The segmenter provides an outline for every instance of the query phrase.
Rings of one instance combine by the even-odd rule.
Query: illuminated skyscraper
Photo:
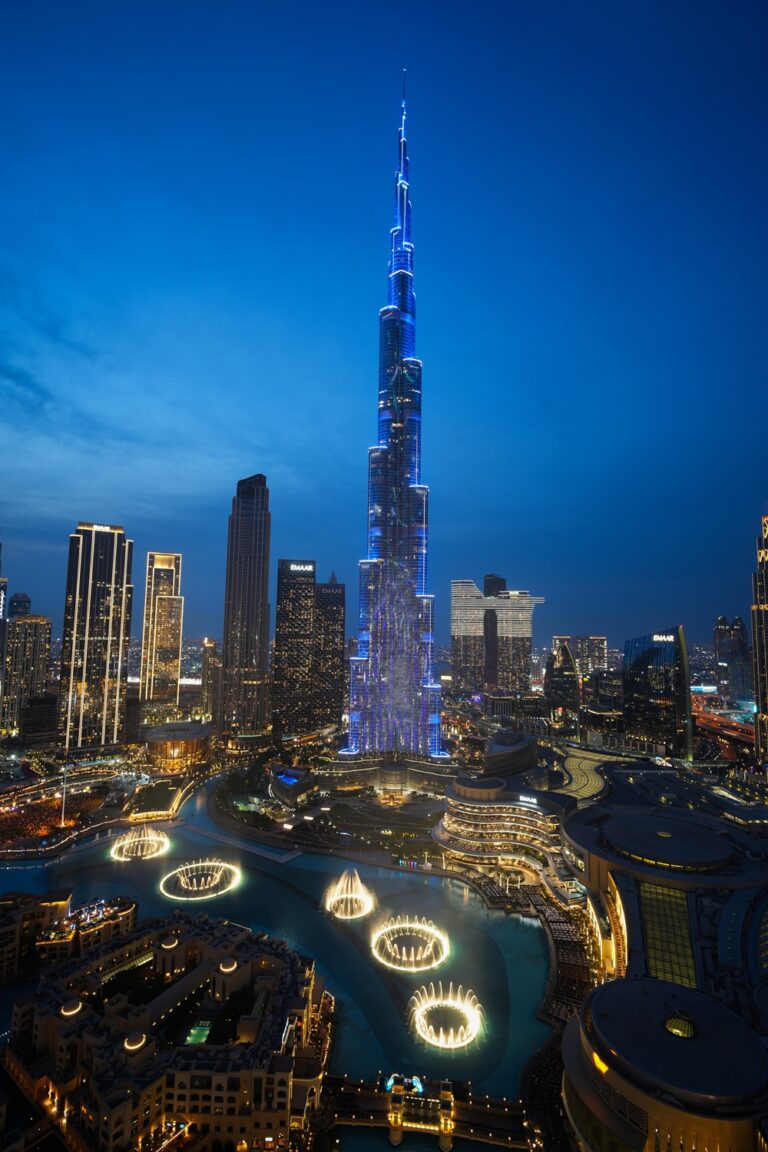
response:
[[[341,724],[344,701],[345,589],[345,585],[338,582],[335,573],[331,573],[328,583],[317,583],[315,591],[315,629],[314,674],[315,722],[317,727]]]
[[[556,654],[561,644],[567,644],[573,657],[579,676],[584,678],[597,671],[605,671],[608,667],[608,659],[607,638],[603,636],[576,636],[558,635],[553,637],[552,652]]]
[[[493,690],[499,685],[499,663],[498,620],[496,612],[493,608],[486,608],[484,616],[484,685],[486,689]],[[483,593],[485,598],[494,597],[506,590],[506,578],[502,577],[497,574],[486,574],[483,583]]]
[[[535,606],[544,603],[544,599],[519,590],[501,590],[495,595],[485,595],[472,580],[453,580],[451,584],[451,655],[454,689],[459,692],[508,691],[525,693],[530,690],[532,646],[532,619]]]
[[[223,701],[222,725],[224,732],[247,735],[264,731],[267,713],[269,621],[268,586],[270,535],[269,491],[264,474],[257,474],[238,482],[229,520],[222,659]]]
[[[395,209],[389,261],[388,302],[379,315],[378,443],[369,452],[367,559],[360,562],[359,631],[358,654],[350,661],[350,712],[348,745],[342,755],[387,754],[441,755],[440,688],[433,676],[433,599],[427,592],[428,488],[421,483],[421,363],[415,356],[415,307],[405,103],[403,99],[398,140],[398,160],[395,178]]]
[[[5,659],[6,639],[7,593],[8,581],[6,577],[2,576],[2,544],[0,541],[0,705],[2,702],[4,691]]]
[[[204,638],[202,648],[202,675],[200,709],[203,719],[219,724],[221,713],[222,664],[215,640],[208,638]]]
[[[23,709],[31,698],[44,696],[46,689],[51,640],[51,621],[45,617],[28,614],[12,616],[6,623],[5,674],[3,680],[2,706],[0,710],[0,730],[14,732],[20,729]]]
[[[717,668],[718,691],[725,699],[740,700],[749,698],[752,693],[752,678],[751,657],[747,629],[744,622],[740,617],[735,617],[731,623],[723,616],[719,616],[714,627],[714,643]]]
[[[0,621],[5,620],[7,615],[7,597],[8,579],[2,575],[2,544],[0,541]]]
[[[753,578],[752,622],[753,638],[753,677],[756,708],[755,723],[755,745],[756,757],[759,764],[768,762],[768,516],[762,516],[761,536],[757,541],[757,566]]]
[[[561,640],[555,651],[550,653],[547,662],[543,683],[544,695],[550,711],[550,717],[555,723],[576,724],[579,717],[581,698],[580,677],[576,661],[567,640]]]
[[[624,715],[625,732],[631,737],[665,745],[668,754],[687,760],[692,758],[692,723],[690,697],[690,673],[684,630],[680,627],[629,640],[625,643],[623,673]]]
[[[313,729],[315,590],[315,561],[280,559],[278,565],[275,638],[272,673],[272,708],[281,733],[285,735],[305,734]]]
[[[126,539],[123,527],[80,522],[70,538],[63,634],[59,705],[59,738],[66,750],[117,744],[123,740],[127,686],[127,661],[130,633],[133,590],[131,575],[133,542]]]
[[[180,554],[150,552],[147,556],[139,695],[141,701],[156,701],[177,706],[179,698],[184,600],[180,593],[181,564],[182,558]]]
[[[11,618],[16,616],[29,615],[31,611],[31,600],[27,593],[14,593],[10,598],[8,602],[8,617]]]
[[[506,590],[507,586],[506,579],[498,574],[485,574],[483,584],[483,594],[487,597],[492,597],[497,595],[501,592]]]
[[[316,583],[316,562],[305,560],[279,560],[272,684],[272,703],[275,722],[281,735],[301,735],[332,725],[340,725],[343,710],[345,589],[332,574],[328,584]]]

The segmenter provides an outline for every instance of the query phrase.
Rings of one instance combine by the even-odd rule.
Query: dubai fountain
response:
[[[323,907],[336,918],[345,920],[362,918],[370,914],[375,906],[375,898],[373,892],[363,884],[356,869],[352,868],[344,871],[339,879],[327,888],[323,896]]]
[[[170,843],[168,836],[164,833],[146,825],[141,826],[122,834],[115,839],[111,849],[111,859],[122,862],[134,859],[149,859],[162,855],[168,850]]]
[[[191,901],[211,899],[222,895],[236,887],[241,881],[241,871],[238,866],[219,859],[205,859],[197,861],[187,862],[164,876],[160,884],[160,891],[169,899]]]
[[[439,967],[449,957],[450,947],[448,935],[426,918],[396,916],[391,918],[378,927],[371,935],[371,949],[376,960],[388,967],[405,972],[421,972]]]
[[[409,1002],[409,1020],[417,1035],[429,1045],[443,1049],[457,1049],[466,1047],[476,1039],[482,1031],[484,1014],[481,1004],[472,990],[465,991],[460,984],[455,991],[452,981],[445,990],[441,981],[436,985],[430,981],[429,987],[423,986],[416,991]]]

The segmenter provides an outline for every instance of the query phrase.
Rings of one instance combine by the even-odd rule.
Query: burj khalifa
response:
[[[376,445],[369,449],[367,558],[360,562],[359,627],[357,654],[351,659],[348,746],[339,753],[345,757],[398,755],[442,758],[439,684],[433,681],[433,597],[427,593],[428,489],[421,481],[422,363],[416,356],[416,328],[409,167],[406,138],[406,107],[403,99],[398,139],[398,160],[395,178],[395,210],[388,270],[388,303],[379,313],[378,437]]]

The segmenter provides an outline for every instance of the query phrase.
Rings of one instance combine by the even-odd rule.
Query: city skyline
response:
[[[423,465],[433,493],[430,590],[436,595],[437,639],[447,644],[450,581],[503,570],[512,586],[544,594],[535,643],[557,632],[607,634],[613,645],[652,629],[659,619],[683,623],[691,642],[707,640],[718,615],[748,617],[753,528],[766,506],[757,420],[751,420],[767,349],[755,302],[763,298],[768,245],[762,210],[768,182],[759,144],[765,129],[766,81],[758,70],[768,34],[758,7],[690,21],[660,8],[617,15],[586,8],[577,29],[556,4],[554,26],[530,11],[485,9],[472,29],[449,7],[438,30],[416,4],[405,60],[375,46],[376,14],[337,37],[308,6],[292,55],[253,70],[242,47],[254,27],[246,6],[233,5],[211,45],[203,7],[185,10],[186,52],[165,60],[176,14],[154,14],[152,44],[104,12],[72,22],[43,2],[8,14],[2,90],[12,114],[4,128],[6,152],[15,156],[2,197],[6,232],[2,393],[8,424],[0,478],[8,496],[1,525],[9,592],[26,591],[60,634],[68,532],[78,519],[124,524],[138,549],[184,553],[188,633],[221,635],[225,511],[236,478],[264,471],[272,490],[273,555],[310,555],[352,588],[365,510],[361,446],[373,441],[366,386],[374,377],[373,327],[391,158],[386,146],[400,64],[407,65],[419,188],[431,211],[419,217],[420,351],[431,366]],[[344,267],[328,266],[326,227],[338,197],[327,168],[344,155]],[[706,532],[719,541],[692,582],[689,568]],[[258,160],[269,151],[281,196],[269,196]],[[457,284],[479,286],[461,295],[463,324],[454,323]],[[266,30],[285,41],[288,27],[272,12]],[[737,469],[719,466],[734,441],[739,445]],[[95,66],[71,84],[84,52]],[[454,242],[471,220],[471,245]],[[201,148],[210,158],[211,173],[200,173]],[[726,430],[721,411],[725,397],[733,414]]]

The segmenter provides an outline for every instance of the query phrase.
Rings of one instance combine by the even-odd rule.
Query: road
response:
[[[579,803],[594,799],[604,788],[604,778],[598,769],[610,759],[604,752],[597,753],[579,749],[557,748],[555,750],[562,758],[561,763],[567,782],[553,791],[575,797]]]

